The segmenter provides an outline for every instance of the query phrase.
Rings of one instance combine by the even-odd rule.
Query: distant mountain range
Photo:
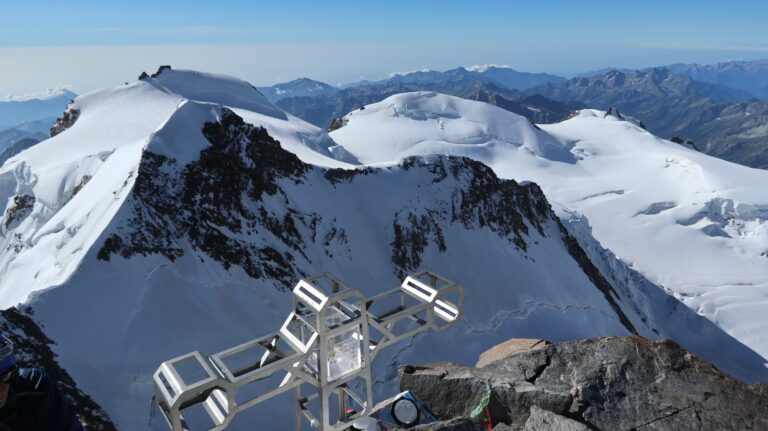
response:
[[[382,85],[394,83],[437,86],[456,85],[483,82],[493,83],[504,88],[522,90],[548,82],[562,82],[567,79],[560,76],[543,73],[537,73],[519,72],[507,66],[486,65],[482,66],[461,67],[442,72],[431,70],[423,70],[401,73],[393,73],[388,78],[374,81],[363,80],[342,86],[343,89],[372,85]],[[300,78],[289,82],[257,88],[269,100],[274,103],[280,100],[291,97],[316,96],[325,96],[337,93],[340,89],[325,83],[307,78]]]
[[[560,76],[543,73],[537,73],[519,72],[507,66],[486,65],[488,66],[481,66],[461,67],[442,72],[426,70],[410,72],[401,74],[394,74],[387,79],[367,83],[371,84],[379,84],[389,82],[399,82],[411,84],[443,84],[464,81],[465,83],[481,81],[494,83],[509,89],[523,90],[538,85],[551,82],[562,82],[567,79]]]
[[[561,120],[573,111],[587,107],[601,109],[615,108],[640,120],[654,133],[668,138],[677,137],[694,141],[696,147],[709,154],[753,167],[768,168],[768,129],[765,125],[768,114],[768,101],[755,100],[755,94],[761,94],[761,79],[768,79],[767,61],[744,62],[735,61],[708,66],[678,64],[661,68],[650,68],[638,71],[610,69],[586,74],[570,80],[554,75],[519,72],[508,67],[492,66],[462,67],[442,72],[426,70],[395,74],[381,81],[363,81],[342,89],[305,78],[270,87],[260,87],[262,93],[284,110],[319,127],[328,127],[331,121],[365,105],[377,102],[398,93],[417,91],[435,91],[472,100],[487,102],[524,116],[534,123],[550,123]]]
[[[26,99],[20,99],[0,101],[0,129],[4,129],[21,123],[39,120],[45,118],[55,118],[61,114],[68,103],[77,96],[76,94],[67,90],[59,90],[45,96]]]
[[[687,76],[697,81],[724,85],[749,92],[756,97],[762,99],[768,99],[768,59],[751,61],[733,60],[710,65],[678,63],[659,67],[667,69],[672,72]],[[614,70],[629,73],[636,70],[624,68],[605,68],[576,75],[576,77],[589,77],[606,74]],[[636,69],[645,72],[651,68]]]
[[[741,60],[733,60],[712,65],[686,64],[674,64],[665,67],[670,71],[688,76],[697,81],[721,84],[734,88],[745,90],[762,99],[768,99],[768,60],[745,61]]]
[[[524,116],[532,122],[546,123],[559,120],[574,110],[585,107],[581,103],[560,102],[540,97],[531,97],[519,91],[532,85],[550,82],[564,82],[565,78],[553,75],[518,72],[508,67],[492,66],[476,66],[468,68],[457,68],[443,72],[426,70],[393,75],[387,79],[373,82],[365,81],[353,86],[339,89],[306,78],[270,87],[263,87],[259,90],[286,111],[320,127],[328,127],[332,120],[364,105],[377,102],[397,93],[417,91],[435,91],[468,99],[488,102]],[[313,92],[307,91],[307,87],[317,89]]]
[[[307,78],[300,78],[289,82],[277,84],[269,87],[256,87],[269,101],[273,102],[290,97],[316,96],[333,94],[340,90],[336,87],[332,86],[325,83]]]
[[[455,81],[448,80],[444,74],[437,82],[422,81],[408,83],[396,80],[375,84],[370,84],[344,89],[332,94],[309,97],[292,97],[279,100],[276,104],[286,111],[319,127],[328,127],[331,121],[365,105],[375,103],[395,94],[417,91],[435,91],[468,99],[487,102],[524,116],[534,123],[546,123],[556,121],[563,118],[573,111],[584,107],[582,103],[561,102],[538,96],[529,96],[517,90],[508,89],[491,82],[465,79],[466,75],[454,75]]]
[[[527,90],[527,94],[539,94],[553,99],[581,102],[592,108],[603,109],[614,108],[642,120],[651,132],[667,138],[677,136],[693,140],[697,147],[708,154],[753,167],[768,168],[768,102],[755,99],[747,92],[722,85],[696,81],[687,76],[675,73],[665,68],[652,68],[644,71],[622,72],[615,69],[605,74],[586,78],[575,78],[559,84],[546,84]]]
[[[718,101],[743,101],[754,97],[748,92],[731,88],[723,85],[698,82],[689,77],[671,72],[664,68],[653,68],[642,71],[635,71],[627,73],[616,70],[597,76],[576,78],[560,83],[548,83],[525,90],[529,94],[538,94],[560,100],[578,100],[590,103],[618,102],[625,104],[625,108],[657,103],[661,99],[673,99],[680,100],[690,98],[702,99],[709,98]]]

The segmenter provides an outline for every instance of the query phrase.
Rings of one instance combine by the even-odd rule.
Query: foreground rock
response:
[[[411,428],[412,431],[485,431],[479,424],[468,418],[457,418],[448,421],[444,421],[421,425]]]
[[[467,416],[480,402],[487,387],[491,392],[489,408],[494,423],[508,424],[513,429],[580,429],[558,425],[551,428],[525,424],[530,421],[552,422],[559,419],[548,412],[572,419],[566,426],[575,426],[574,420],[590,429],[607,430],[723,430],[768,430],[768,398],[757,390],[721,372],[708,363],[694,356],[671,340],[653,341],[638,337],[614,338],[602,338],[548,345],[511,354],[488,364],[483,368],[475,368],[446,363],[401,367],[401,390],[410,390],[442,419]]]
[[[42,368],[58,385],[59,389],[68,399],[76,415],[86,431],[113,431],[117,430],[107,413],[85,393],[80,389],[70,374],[57,363],[56,356],[50,347],[54,343],[45,334],[42,328],[31,319],[32,309],[28,307],[23,311],[12,307],[5,310],[0,310],[0,333],[6,335],[13,341],[15,346],[14,350],[18,365],[23,368],[30,367]],[[0,424],[0,430],[7,429]]]
[[[523,351],[539,349],[551,344],[551,343],[545,340],[537,339],[530,339],[514,338],[499,344],[481,354],[475,366],[481,368],[489,364],[505,358],[512,355]]]
[[[589,431],[589,428],[583,424],[576,421],[548,411],[533,405],[530,410],[530,414],[525,424],[524,431]],[[508,430],[512,428],[502,423],[494,427],[494,431],[502,431],[506,426]]]

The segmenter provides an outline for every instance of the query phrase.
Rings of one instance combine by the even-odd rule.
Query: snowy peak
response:
[[[602,107],[606,102],[619,103],[629,101],[641,101],[653,99],[654,103],[685,98],[703,99],[708,98],[718,101],[739,101],[748,99],[753,96],[747,92],[720,85],[694,81],[690,77],[675,73],[665,68],[652,68],[641,71],[624,72],[614,69],[597,76],[574,78],[564,82],[543,84],[525,91],[530,94],[540,94],[560,100],[566,99],[583,101],[593,106]]]
[[[258,90],[269,100],[274,103],[285,98],[294,97],[310,97],[333,94],[339,91],[339,89],[325,83],[304,77],[289,82],[277,84],[269,87],[258,87]]]
[[[54,126],[52,133],[57,134],[83,123],[97,122],[106,123],[97,128],[109,138],[101,140],[99,145],[112,148],[118,142],[131,142],[144,141],[161,127],[176,111],[189,103],[209,106],[201,110],[210,110],[217,106],[223,106],[232,110],[251,124],[265,127],[285,148],[299,156],[303,161],[330,167],[350,167],[349,162],[355,162],[354,158],[340,150],[325,131],[288,114],[268,101],[261,93],[245,81],[223,75],[173,69],[163,67],[151,76],[143,73],[139,81],[131,84],[95,91],[76,99]],[[75,145],[96,145],[96,140],[86,139],[90,144],[79,143]],[[176,119],[183,122],[184,114],[175,114]],[[191,114],[193,109],[190,104],[184,111]],[[182,154],[188,152],[182,146],[177,148]]]
[[[539,85],[547,83],[557,83],[565,81],[567,79],[560,76],[543,73],[537,73],[521,72],[516,70],[509,66],[488,65],[476,66],[461,68],[483,79],[489,80],[510,89],[524,90]]]
[[[523,117],[486,103],[472,101],[433,92],[413,92],[394,95],[382,101],[352,112],[342,119],[344,126],[332,132],[333,139],[364,163],[392,162],[413,155],[436,154],[447,154],[470,157],[484,161],[495,156],[500,148],[508,146],[523,147],[529,152],[544,157],[567,157],[560,142],[541,132]]]
[[[162,68],[155,74],[142,80],[162,90],[194,101],[218,104],[234,108],[242,109],[283,120],[287,120],[285,112],[275,106],[253,86],[242,80],[224,75],[187,70],[176,70],[169,68]]]
[[[472,72],[477,72],[482,73],[487,71],[491,69],[512,69],[512,67],[507,65],[497,65],[475,65],[467,67],[462,68],[466,70]]]

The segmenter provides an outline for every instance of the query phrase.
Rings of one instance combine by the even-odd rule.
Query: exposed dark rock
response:
[[[612,286],[605,278],[599,270],[589,258],[587,254],[579,244],[577,239],[569,234],[559,218],[554,218],[560,228],[563,240],[569,253],[596,287],[602,292],[604,297],[619,318],[623,326],[632,334],[638,334],[637,330],[622,309],[618,301],[619,296]]]
[[[500,180],[489,167],[477,161],[458,157],[447,157],[427,162],[421,158],[412,157],[402,160],[402,169],[427,168],[433,175],[432,184],[450,180],[457,184],[450,202],[439,209],[427,210],[420,208],[419,213],[403,212],[397,215],[393,223],[394,236],[392,260],[399,269],[398,277],[418,268],[421,262],[420,255],[429,244],[435,244],[440,251],[445,251],[446,247],[441,227],[446,223],[460,223],[467,229],[487,228],[508,240],[523,252],[528,248],[526,239],[532,226],[540,235],[545,235],[543,225],[548,220],[556,219],[541,189],[534,183],[520,185],[513,180]]]
[[[61,117],[57,118],[54,123],[51,127],[50,132],[50,136],[53,137],[61,133],[69,128],[75,124],[80,115],[80,111],[74,108],[68,107]]]
[[[491,391],[490,410],[494,422],[503,422],[521,430],[531,415],[532,405],[571,419],[595,430],[637,429],[679,430],[768,429],[768,399],[749,386],[716,369],[670,340],[654,341],[635,336],[621,338],[609,337],[549,345],[540,349],[521,352],[492,363],[484,368],[473,368],[447,363],[411,366],[407,374],[401,366],[401,390],[410,390],[441,418],[468,416],[488,386]]]
[[[4,225],[7,230],[15,222],[22,219],[31,213],[36,198],[33,196],[23,194],[13,196],[13,203],[8,207],[4,216]]]
[[[538,407],[539,406],[533,405],[530,410],[530,414],[525,424],[524,431],[589,431],[588,427],[581,423]]]
[[[254,278],[269,277],[289,281],[297,274],[292,263],[293,258],[270,247],[258,247],[247,239],[249,234],[259,227],[269,231],[300,254],[303,238],[296,232],[294,217],[288,214],[279,219],[262,208],[255,213],[244,204],[250,200],[259,204],[263,194],[274,195],[280,191],[277,182],[280,178],[291,177],[297,182],[307,168],[295,155],[282,149],[279,143],[268,135],[265,129],[251,126],[229,110],[224,110],[220,122],[204,124],[202,132],[212,145],[203,150],[197,160],[185,166],[179,166],[175,159],[147,151],[143,154],[133,191],[135,213],[126,228],[108,237],[98,253],[98,259],[109,260],[111,254],[119,254],[126,258],[136,254],[161,254],[172,261],[183,255],[183,250],[176,245],[178,241],[189,240],[193,246],[225,266],[238,265]],[[237,236],[227,235],[227,230]]]
[[[414,431],[483,431],[484,429],[479,424],[468,418],[459,418],[446,421],[442,421],[429,424],[414,426],[416,427],[409,428]]]
[[[0,332],[8,336],[14,343],[18,364],[22,367],[38,367],[44,369],[47,373],[58,385],[63,394],[69,398],[75,412],[88,431],[117,431],[106,412],[78,387],[76,383],[66,370],[60,367],[56,360],[56,356],[50,348],[54,342],[47,337],[39,326],[27,315],[32,313],[30,308],[22,312],[14,308],[0,311]]]
[[[149,74],[148,75],[146,71],[143,71],[138,78],[138,80],[144,80],[150,77]]]
[[[398,215],[393,226],[394,240],[391,244],[392,248],[392,261],[401,270],[397,277],[403,278],[407,273],[419,268],[421,261],[420,255],[432,240],[441,252],[446,251],[445,241],[439,222],[442,218],[434,211],[428,210],[419,215],[411,213]]]
[[[337,117],[339,118],[334,118],[330,123],[326,129],[329,133],[339,129],[345,125],[346,123],[343,118],[344,117]]]
[[[768,399],[768,384],[762,383],[763,382],[754,383],[751,387],[755,392],[764,397]]]
[[[84,175],[78,183],[73,189],[72,193],[73,197],[75,195],[90,181],[92,177],[89,175]]]
[[[149,77],[154,78],[155,78],[161,74],[163,70],[172,70],[171,66],[169,65],[162,65],[160,66],[159,66],[158,70]]]
[[[580,115],[580,111],[573,111],[566,116],[562,118],[557,121],[554,122],[556,123],[560,123],[571,119],[576,117]]]

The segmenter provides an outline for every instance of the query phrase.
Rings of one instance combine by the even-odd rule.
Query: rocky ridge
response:
[[[440,418],[467,417],[488,389],[491,394],[488,406],[495,429],[538,430],[718,430],[726,429],[768,430],[768,400],[761,384],[750,386],[724,373],[705,361],[693,355],[671,340],[650,340],[636,336],[620,338],[608,337],[546,345],[520,340],[496,347],[495,357],[500,358],[479,368],[443,363],[400,367],[401,389],[413,392]],[[428,430],[471,429],[434,426]],[[516,348],[526,344],[537,347],[520,351]],[[507,350],[508,355],[500,354],[499,349]]]
[[[60,367],[56,360],[56,355],[51,349],[51,345],[56,344],[46,336],[43,330],[33,319],[33,311],[29,306],[21,310],[14,308],[0,310],[0,331],[14,342],[17,361],[21,368],[34,367],[44,369],[51,378],[58,383],[59,389],[69,400],[76,414],[87,431],[117,431],[109,416],[92,398],[83,392],[67,371]]]

